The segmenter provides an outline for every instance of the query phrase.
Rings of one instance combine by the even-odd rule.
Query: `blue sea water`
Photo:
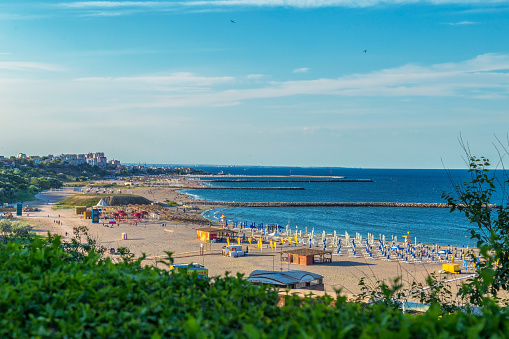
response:
[[[302,187],[306,190],[188,190],[184,192],[201,199],[217,201],[260,202],[408,202],[441,203],[446,202],[441,198],[442,192],[451,192],[453,188],[451,178],[458,182],[468,181],[469,175],[466,170],[431,170],[324,168],[257,167],[195,166],[212,174],[222,171],[226,174],[268,176],[306,175],[321,176],[344,176],[350,179],[371,179],[373,182],[292,182],[288,183],[234,182],[240,177],[232,177],[231,182],[210,183],[211,186],[246,187],[259,187],[282,186]],[[265,223],[272,223],[286,226],[289,222],[292,230],[310,231],[342,234],[347,231],[351,236],[358,232],[365,237],[370,233],[376,236],[383,234],[389,239],[394,235],[400,239],[409,232],[412,242],[417,238],[418,242],[434,244],[462,246],[467,245],[474,246],[475,242],[470,239],[469,228],[475,227],[459,212],[450,213],[449,209],[433,208],[343,207],[287,207],[282,208],[227,208],[211,210],[204,213],[205,218],[217,221],[223,213],[230,222]],[[252,180],[256,178],[245,177],[240,179]],[[267,177],[275,180],[283,178]],[[304,178],[294,177],[296,181]]]

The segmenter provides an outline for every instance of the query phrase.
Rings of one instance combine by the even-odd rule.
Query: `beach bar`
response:
[[[282,288],[301,289],[305,289],[323,291],[324,289],[323,276],[310,272],[298,270],[292,270],[279,272],[275,271],[255,270],[249,276],[246,280],[256,284],[268,284]]]
[[[332,262],[332,251],[328,250],[311,249],[305,248],[298,249],[293,249],[282,252],[281,257],[282,261],[302,265],[312,265],[318,263],[328,263]]]
[[[205,242],[210,242],[214,240],[216,241],[223,240],[234,235],[236,231],[215,227],[207,227],[205,228],[201,228],[197,229],[197,236],[198,240]]]

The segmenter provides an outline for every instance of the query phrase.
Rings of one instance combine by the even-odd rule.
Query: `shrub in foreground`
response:
[[[76,261],[70,261],[58,237],[49,240],[36,237],[30,244],[9,243],[0,245],[0,337],[25,337],[162,337],[244,337],[253,338],[306,337],[310,338],[329,337],[388,337],[396,335],[400,338],[435,337],[503,337],[509,333],[509,313],[492,304],[484,306],[484,317],[459,312],[441,317],[439,305],[433,305],[425,315],[409,315],[385,305],[364,305],[357,303],[348,303],[341,297],[335,302],[329,297],[313,299],[287,296],[286,305],[278,308],[278,296],[275,290],[252,285],[238,276],[205,280],[186,273],[169,275],[167,271],[152,267],[140,267],[140,261],[113,263],[108,259],[102,259],[93,251]]]

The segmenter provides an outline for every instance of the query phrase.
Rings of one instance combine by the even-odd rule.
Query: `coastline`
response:
[[[43,234],[49,232],[61,235],[69,241],[74,226],[87,226],[92,236],[99,240],[102,245],[108,248],[128,247],[136,257],[146,254],[143,264],[164,267],[157,261],[165,257],[165,251],[172,251],[176,263],[186,263],[195,262],[203,264],[208,268],[210,276],[223,276],[229,272],[234,275],[239,273],[247,276],[254,270],[304,270],[324,276],[325,291],[334,295],[336,289],[342,289],[344,294],[353,295],[360,293],[359,281],[363,276],[373,283],[379,280],[390,280],[402,275],[405,286],[409,287],[414,280],[423,283],[430,272],[438,272],[441,268],[441,264],[408,263],[397,261],[386,261],[346,255],[334,256],[332,262],[327,264],[304,266],[294,264],[282,263],[280,251],[297,247],[293,246],[278,247],[275,251],[267,243],[261,250],[254,244],[243,243],[250,249],[247,257],[237,258],[224,257],[219,254],[224,243],[207,244],[206,255],[199,255],[202,244],[197,238],[196,229],[202,227],[204,223],[149,219],[135,226],[124,223],[112,227],[95,224],[76,215],[72,209],[62,210],[53,210],[54,203],[76,193],[72,189],[60,192],[45,191],[39,195],[40,201],[30,203],[41,208],[41,212],[34,212],[22,217],[36,228],[36,233]],[[177,201],[180,207],[169,207],[169,211],[178,209],[181,213],[199,215],[208,209],[222,207],[212,203],[197,209],[191,207],[195,200],[177,191],[183,187],[170,189],[154,187],[125,189],[130,193],[142,196],[153,201]],[[122,233],[127,233],[127,240],[122,240]],[[211,225],[218,225],[218,223],[207,221]],[[118,260],[118,256],[112,256],[112,260]]]

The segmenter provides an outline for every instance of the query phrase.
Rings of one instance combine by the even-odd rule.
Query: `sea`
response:
[[[455,191],[453,185],[470,180],[470,175],[467,170],[423,169],[365,169],[361,168],[301,167],[224,166],[192,166],[206,172],[215,174],[219,173],[235,175],[227,182],[208,182],[209,186],[236,187],[301,187],[305,190],[183,190],[182,192],[198,199],[225,202],[386,202],[446,203],[441,194]],[[202,215],[211,221],[219,221],[223,214],[230,223],[267,224],[289,225],[292,231],[310,232],[314,229],[315,234],[322,232],[355,235],[359,232],[365,239],[369,233],[378,238],[385,234],[386,239],[397,237],[402,241],[404,235],[409,235],[412,242],[432,244],[475,247],[476,243],[471,237],[469,229],[476,228],[461,212],[456,211],[452,212],[447,208],[373,207],[311,207],[237,208],[230,207],[205,211]],[[310,179],[298,176],[341,176],[351,179],[371,179],[371,182],[326,182],[315,180],[308,182],[299,182]],[[288,179],[296,182],[255,182],[251,180],[267,179],[274,180]],[[248,182],[236,182],[239,178]]]

